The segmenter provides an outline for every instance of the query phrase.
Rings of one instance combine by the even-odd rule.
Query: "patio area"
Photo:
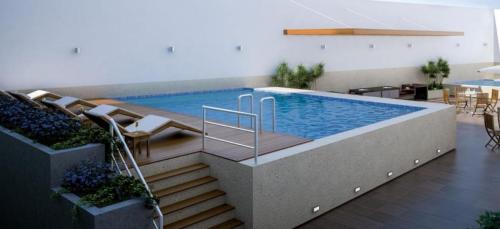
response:
[[[304,229],[309,228],[477,228],[476,220],[480,214],[487,210],[500,211],[500,197],[498,193],[500,186],[500,152],[493,152],[483,146],[489,138],[486,134],[482,116],[472,116],[461,112],[457,117],[457,145],[456,150],[440,157],[417,169],[394,180],[299,227]]]

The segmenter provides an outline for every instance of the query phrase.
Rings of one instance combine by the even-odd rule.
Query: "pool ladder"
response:
[[[263,130],[263,117],[264,103],[267,101],[271,101],[272,107],[272,132],[274,133],[276,130],[276,111],[275,107],[276,101],[274,97],[265,97],[260,99],[259,121],[259,129],[261,133]],[[253,98],[254,98],[252,94],[243,94],[238,97],[238,111],[241,112],[241,108],[242,100],[245,98],[249,98],[250,111],[253,115],[253,106],[254,108]],[[240,115],[237,115],[237,124],[239,128],[241,126],[240,119]],[[251,121],[251,126],[253,129],[254,123],[253,118]]]

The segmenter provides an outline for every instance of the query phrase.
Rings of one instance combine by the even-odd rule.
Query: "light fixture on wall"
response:
[[[412,48],[413,46],[413,44],[412,43],[408,43],[407,46],[408,48]]]
[[[419,161],[421,160],[417,159],[415,161],[414,159],[414,164],[417,165],[421,162]]]
[[[169,46],[167,49],[168,52],[170,53],[174,53],[175,51],[175,46]]]
[[[76,54],[80,54],[81,51],[80,48],[76,47],[73,49],[73,53]]]
[[[372,49],[376,48],[375,47],[375,44],[369,44],[369,48]]]
[[[456,47],[460,47],[461,45],[462,44],[458,43],[457,42]]]
[[[357,187],[354,189],[354,193],[359,193],[361,191],[361,187]]]
[[[483,46],[487,47],[485,46],[488,46],[488,44],[489,43],[485,42],[484,41]]]
[[[391,171],[390,170],[387,174],[387,177],[392,177],[393,176],[393,172]]]
[[[319,47],[323,50],[327,49],[326,48],[326,45],[324,44],[323,44]]]
[[[243,49],[242,45],[238,45],[237,47],[236,45],[236,50],[241,52]]]

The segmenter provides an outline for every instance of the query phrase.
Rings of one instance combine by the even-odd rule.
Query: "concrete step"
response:
[[[209,168],[206,164],[198,163],[197,164],[191,165],[161,173],[151,176],[145,178],[150,187],[154,191],[164,189],[184,183],[187,181],[195,180],[204,177],[209,176],[210,173]]]
[[[164,207],[196,196],[218,189],[217,179],[209,176],[207,176],[198,179],[183,183],[178,185],[163,189],[152,192],[160,199],[160,207]]]
[[[222,223],[234,218],[234,207],[226,204],[223,204],[218,206],[199,213],[175,222],[166,225],[163,227],[169,229],[190,228],[208,228]]]

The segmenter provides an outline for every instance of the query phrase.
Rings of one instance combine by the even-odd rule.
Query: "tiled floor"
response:
[[[333,210],[303,225],[299,228],[428,228],[477,228],[476,219],[484,210],[500,210],[500,151],[493,152],[483,146],[488,139],[483,126],[483,120],[481,116],[472,117],[463,113],[457,115],[457,149],[407,174]]]

